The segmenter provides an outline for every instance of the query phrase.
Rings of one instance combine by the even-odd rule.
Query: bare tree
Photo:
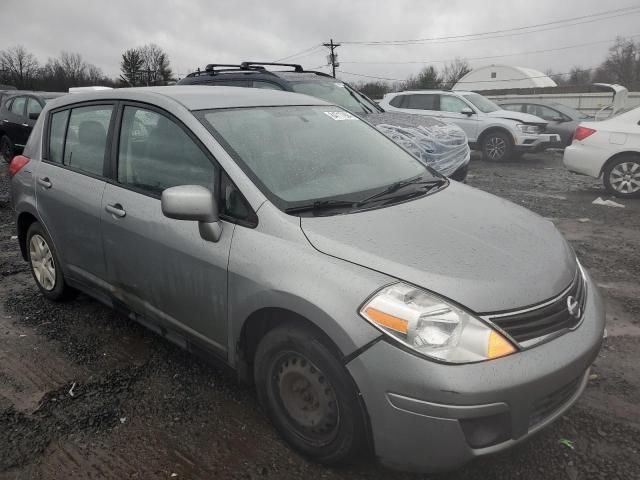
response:
[[[440,74],[434,66],[430,65],[423,68],[416,76],[410,75],[406,81],[404,87],[405,90],[435,89],[442,88],[443,80]]]
[[[152,43],[144,46],[139,49],[143,63],[143,79],[146,74],[146,85],[165,85],[172,80],[172,72],[169,66],[169,62],[168,55],[157,45]]]
[[[445,65],[442,73],[443,85],[444,88],[450,89],[464,76],[472,70],[467,60],[462,58],[456,57]]]
[[[34,55],[26,50],[22,45],[17,45],[0,52],[0,69],[3,75],[3,82],[9,83],[19,88],[27,88],[31,87],[34,79],[38,74],[39,66],[38,62]]]
[[[609,53],[605,61],[602,66],[611,76],[613,81],[622,85],[630,88],[640,81],[640,61],[638,58],[638,53],[640,45],[636,46],[633,40],[618,37],[614,45],[609,49]]]
[[[588,85],[592,82],[591,73],[591,69],[584,69],[579,66],[575,66],[570,69],[568,75],[568,79],[567,81],[569,85],[575,85],[573,86],[582,85]]]

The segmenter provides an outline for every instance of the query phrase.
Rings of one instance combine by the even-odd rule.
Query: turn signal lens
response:
[[[516,351],[512,344],[507,341],[501,334],[496,331],[492,331],[489,336],[488,343],[488,348],[487,355],[490,359],[502,357],[513,353]]]
[[[366,313],[370,319],[377,323],[381,326],[400,333],[407,334],[408,332],[408,321],[383,312],[378,310],[370,307],[366,309]]]

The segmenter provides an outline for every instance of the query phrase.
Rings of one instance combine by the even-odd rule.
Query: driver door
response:
[[[102,206],[102,226],[107,272],[114,296],[128,305],[130,309],[174,331],[181,331],[204,342],[222,357],[226,359],[227,345],[227,267],[234,224],[223,222],[222,237],[215,243],[203,239],[200,235],[197,222],[168,219],[161,211],[161,194],[164,189],[179,185],[201,185],[215,192],[220,173],[219,167],[186,127],[162,111],[136,105],[125,105],[122,114],[122,124],[119,134],[116,182],[108,183],[105,189]]]
[[[464,101],[454,95],[440,94],[439,111],[439,117],[444,121],[456,124],[464,130],[469,140],[474,142],[477,137],[479,122],[478,116],[474,109],[468,105]],[[474,113],[470,115],[461,112],[464,109],[471,109]]]

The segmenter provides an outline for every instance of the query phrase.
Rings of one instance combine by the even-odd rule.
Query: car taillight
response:
[[[575,129],[574,139],[579,141],[583,140],[596,132],[596,130],[591,128],[579,126]]]
[[[12,160],[9,166],[9,174],[11,178],[16,175],[30,160],[29,158],[23,155],[16,155]]]

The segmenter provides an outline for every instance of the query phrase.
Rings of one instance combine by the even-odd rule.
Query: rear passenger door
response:
[[[26,114],[27,96],[17,96],[8,101],[7,109],[2,113],[4,114],[2,119],[3,129],[17,148],[18,153],[23,150],[29,135],[30,129],[27,121]]]
[[[226,353],[227,268],[231,239],[235,225],[224,223],[221,239],[215,243],[203,240],[200,235],[197,222],[168,219],[162,214],[160,198],[163,190],[176,185],[201,185],[215,192],[221,169],[185,126],[165,112],[142,105],[126,104],[121,112],[121,123],[113,182],[107,185],[102,204],[102,231],[110,284],[116,297],[134,311],[171,328],[181,330],[202,340],[224,357]]]
[[[113,128],[114,103],[90,104],[67,107],[51,112],[47,121],[44,152],[36,170],[36,198],[38,212],[60,255],[65,273],[69,278],[98,289],[103,286],[106,275],[100,228],[102,197],[105,186],[105,160],[110,152],[108,139]]]

